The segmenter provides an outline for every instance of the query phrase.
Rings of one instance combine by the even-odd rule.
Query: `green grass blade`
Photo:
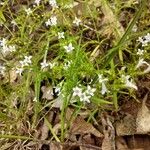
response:
[[[142,13],[143,10],[146,4],[146,0],[143,0],[141,3],[141,7],[139,9],[136,13],[135,16],[127,28],[126,31],[120,40],[115,48],[110,49],[108,53],[103,57],[107,58],[104,64],[105,64],[104,67],[105,67],[110,63],[111,59],[113,59],[116,54],[119,50],[120,45],[126,40],[130,33],[132,29],[136,22],[139,18]]]

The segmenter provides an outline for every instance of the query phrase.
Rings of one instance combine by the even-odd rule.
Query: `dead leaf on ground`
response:
[[[61,111],[63,104],[63,99],[61,95],[60,95],[54,100],[54,104],[53,102],[52,107],[56,108],[60,108]]]
[[[148,99],[148,94],[146,94],[143,100],[141,110],[140,108],[137,114],[136,122],[137,132],[139,134],[145,134],[150,132],[150,111],[146,105],[147,97]]]
[[[17,74],[15,69],[11,69],[9,72],[10,83],[16,82],[14,81],[17,79],[18,75],[19,74]]]
[[[129,149],[124,138],[122,137],[116,137],[116,149],[119,150],[128,150]]]
[[[86,144],[95,145],[95,143],[94,138],[90,135],[92,134],[86,134],[88,135],[81,136],[79,139],[79,143]],[[80,150],[89,150],[89,147],[86,147],[80,146]],[[91,147],[90,150],[95,150],[95,149]]]
[[[101,118],[102,122],[103,128],[104,137],[102,145],[102,150],[115,150],[115,130],[110,120],[108,115],[106,114],[102,114]]]
[[[50,150],[63,150],[63,149],[62,145],[57,143],[51,142],[50,145]]]
[[[72,123],[70,130],[70,133],[73,134],[77,134],[84,135],[89,133],[95,135],[97,137],[103,137],[103,133],[102,135],[96,128],[94,128],[92,124],[87,122],[80,116],[78,116]]]
[[[51,86],[47,87],[46,86],[42,86],[41,88],[43,95],[42,94],[42,99],[52,100],[53,98],[53,88]]]
[[[128,114],[123,118],[123,119],[116,122],[116,134],[119,136],[132,135],[136,133],[136,126],[135,119],[132,115]]]

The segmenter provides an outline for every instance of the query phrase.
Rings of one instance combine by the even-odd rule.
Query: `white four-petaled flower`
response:
[[[64,38],[64,32],[58,32],[58,39]]]
[[[67,53],[72,52],[72,50],[75,48],[72,46],[72,42],[71,44],[70,42],[68,46],[64,46],[65,49]]]
[[[40,63],[41,65],[41,69],[47,68],[49,65],[46,61],[42,61],[44,62]]]
[[[138,49],[137,54],[137,55],[141,55],[140,56],[144,54],[145,51],[140,49]]]
[[[80,97],[82,93],[82,89],[78,87],[74,87],[76,88],[73,88],[73,96],[79,96]]]
[[[81,20],[76,17],[75,18],[73,22],[73,24],[76,24],[76,26],[79,26],[81,22]]]
[[[25,9],[25,11],[27,14],[28,17],[32,12],[31,8],[27,8],[29,9]]]

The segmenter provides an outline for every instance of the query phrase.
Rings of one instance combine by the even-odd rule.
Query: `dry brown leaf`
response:
[[[45,140],[48,136],[49,129],[45,121],[44,120],[43,126],[41,128],[41,135],[40,139],[43,140]]]
[[[103,133],[102,135],[96,128],[94,128],[92,124],[87,122],[80,116],[78,116],[72,123],[70,130],[71,134],[81,134],[82,135],[90,133],[91,134],[95,135],[97,137],[103,137]]]
[[[86,144],[95,145],[95,142],[91,135],[92,134],[86,134],[88,135],[81,136],[79,140],[79,143]],[[80,146],[80,150],[89,150],[89,147]],[[95,150],[95,149],[91,147],[90,150]]]
[[[117,150],[128,150],[129,149],[124,138],[122,137],[116,137],[116,146]]]
[[[142,106],[140,110],[138,111],[136,121],[137,133],[140,134],[146,134],[150,132],[150,111],[146,105],[146,101],[148,97],[148,94],[146,94],[143,100]]]
[[[16,80],[18,76],[15,69],[12,69],[9,71],[10,83],[12,83]]]
[[[47,87],[46,86],[42,86],[41,89],[43,93],[42,98],[43,99],[52,100],[53,98],[53,88],[51,86]]]
[[[60,96],[55,99],[53,105],[52,103],[52,107],[56,108],[60,108],[61,111],[63,104],[63,99],[61,95],[58,95]]]
[[[122,119],[124,120],[118,121],[116,123],[116,132],[117,136],[119,136],[132,135],[136,133],[136,126],[135,119],[132,115],[128,114]]]
[[[52,142],[50,144],[50,150],[63,150],[63,148],[61,144]]]
[[[103,113],[101,117],[103,128],[104,137],[102,145],[102,150],[115,150],[115,130],[107,114],[105,116]]]

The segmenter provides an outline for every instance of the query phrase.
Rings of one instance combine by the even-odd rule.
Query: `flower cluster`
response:
[[[146,33],[148,34],[142,37],[139,37],[137,41],[139,41],[142,45],[143,47],[148,45],[148,44],[150,41],[150,33]]]
[[[0,48],[2,49],[2,53],[4,56],[10,53],[11,52],[17,51],[16,50],[16,49],[14,45],[9,45],[8,47],[7,42],[7,41],[4,37],[1,41],[0,39]]]
[[[97,90],[94,88],[92,88],[88,85],[86,90],[84,92],[82,88],[77,86],[74,88],[73,89],[73,97],[78,96],[79,97],[81,102],[85,102],[90,103],[90,99],[93,95],[94,97],[94,92]]]
[[[147,66],[145,70],[144,69],[143,73],[149,73],[150,71],[150,64],[144,60],[145,59],[141,56],[145,55],[143,54],[147,52],[145,50],[138,49],[137,54],[138,55],[140,56],[139,60],[135,68],[137,69],[143,66]],[[143,36],[144,37],[140,37],[139,36],[138,41],[142,43],[142,46],[147,46],[148,44],[149,42],[150,44],[150,35],[148,32],[147,35]]]
[[[56,16],[51,16],[50,19],[49,19],[45,22],[46,26],[56,26],[57,24],[57,20]]]
[[[45,59],[44,61],[40,63],[41,67],[41,70],[45,70],[43,69],[50,67],[51,70],[55,65],[56,67],[56,63],[55,62],[53,63],[47,63]]]
[[[20,75],[21,75],[24,70],[24,67],[26,67],[32,64],[32,61],[31,60],[32,56],[24,56],[24,60],[19,61],[20,63],[20,67],[17,67],[16,69],[16,73]]]

